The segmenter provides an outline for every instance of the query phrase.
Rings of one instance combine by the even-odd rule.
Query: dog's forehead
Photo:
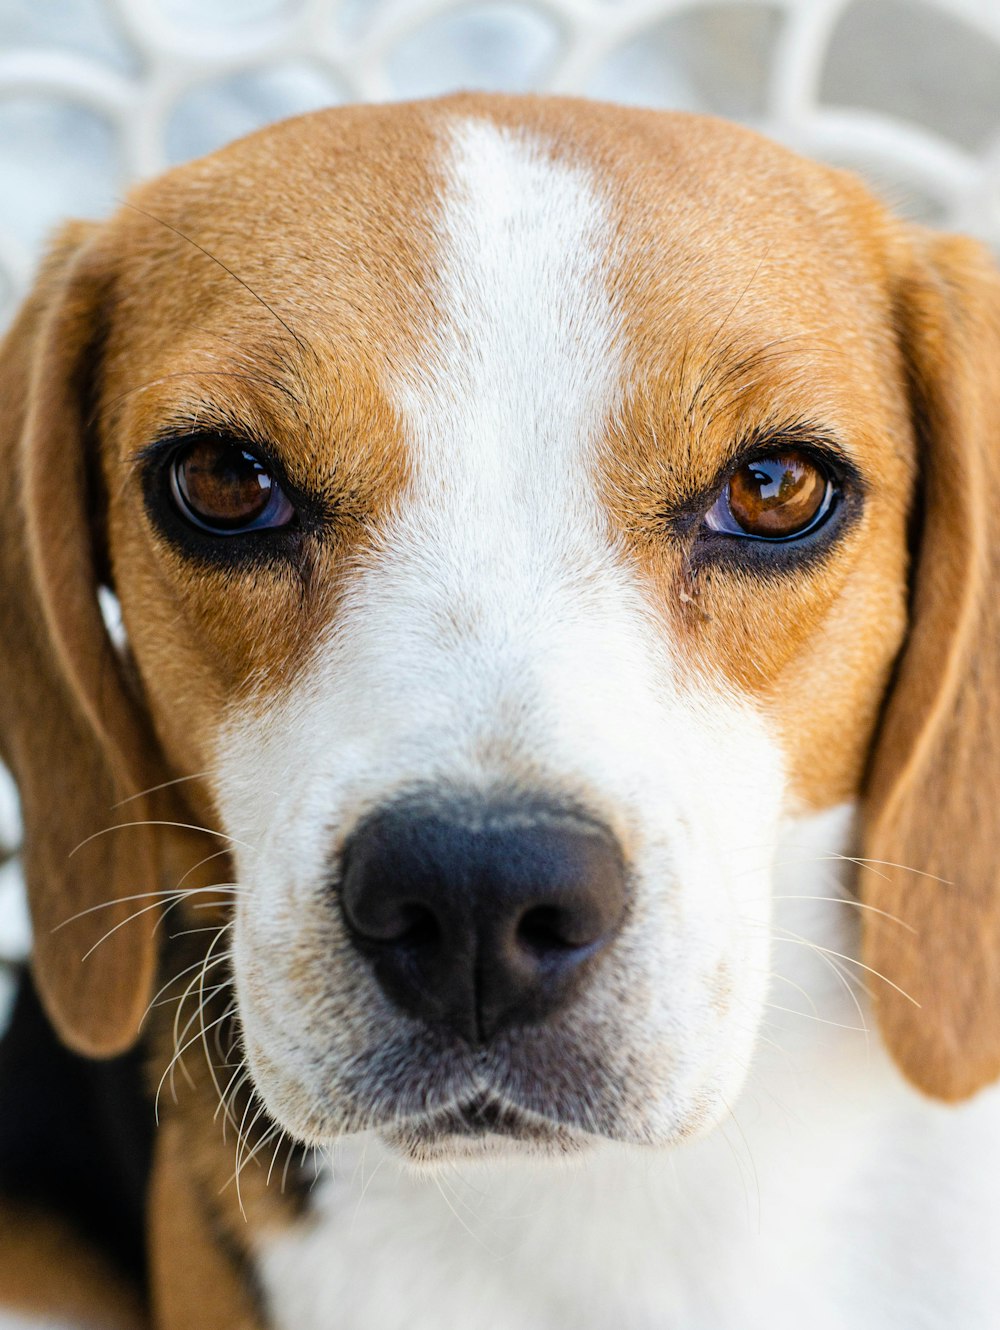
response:
[[[708,340],[738,293],[743,293],[730,333],[753,319],[770,323],[772,335],[826,326],[841,340],[845,319],[861,333],[877,312],[858,294],[881,284],[878,209],[835,175],[743,130],[699,117],[668,115],[562,100],[466,96],[407,106],[340,109],[275,126],[146,186],[123,218],[125,273],[117,297],[127,310],[132,349],[175,359],[202,340],[240,333],[247,343],[282,341],[289,332],[368,372],[422,354],[441,314],[441,265],[493,260],[498,284],[513,278],[495,259],[505,244],[509,252],[544,251],[565,282],[583,278],[597,265],[630,335],[634,359],[652,369],[695,331]],[[544,283],[533,292],[532,317],[544,317],[550,294]],[[805,310],[789,300],[789,290],[809,293]],[[586,212],[604,223],[581,230]]]

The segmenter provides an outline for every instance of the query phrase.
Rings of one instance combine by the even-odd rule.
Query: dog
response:
[[[0,1299],[10,1324],[216,1330],[765,1330],[994,1330],[1000,1322],[1000,901],[996,863],[1000,834],[1000,277],[978,244],[900,222],[856,180],[721,121],[564,99],[462,95],[418,103],[328,110],[273,126],[140,187],[108,222],[63,229],[2,349],[0,604],[3,756],[20,786],[34,946],[0,1064]]]

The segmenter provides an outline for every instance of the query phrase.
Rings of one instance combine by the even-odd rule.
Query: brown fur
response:
[[[0,744],[22,790],[38,984],[57,1031],[77,1050],[104,1055],[134,1040],[154,979],[156,909],[110,935],[82,966],[79,957],[137,907],[124,897],[173,886],[194,861],[218,849],[148,824],[104,834],[112,824],[156,820],[218,825],[209,777],[219,716],[264,681],[285,687],[335,613],[338,597],[407,483],[405,440],[378,383],[386,365],[418,362],[435,322],[428,291],[435,199],[434,128],[443,115],[478,114],[540,134],[557,154],[590,163],[616,202],[621,248],[610,279],[624,309],[636,388],[608,432],[600,482],[624,556],[637,561],[666,630],[681,639],[695,668],[712,670],[771,710],[801,806],[817,808],[864,793],[866,856],[902,865],[860,873],[863,900],[914,925],[917,938],[883,921],[867,926],[866,961],[915,996],[920,1008],[883,989],[878,1004],[884,1037],[906,1074],[928,1094],[959,1099],[1000,1075],[1000,900],[996,869],[1000,734],[996,503],[1000,282],[974,245],[931,238],[896,223],[852,180],[720,123],[562,101],[463,98],[411,107],[344,110],[288,122],[147,185],[104,227],[66,229],[0,353],[0,587],[0,669],[5,699]],[[691,573],[656,525],[665,500],[710,484],[748,424],[766,428],[775,416],[807,419],[843,440],[869,484],[864,514],[828,560],[771,591],[722,572]],[[305,580],[274,572],[225,574],[192,566],[152,532],[141,499],[135,458],[165,426],[231,417],[278,449],[293,480],[324,495],[341,517],[339,541],[314,550]],[[231,1196],[212,1220],[202,1202],[233,1161],[218,1139],[210,1081],[170,1116],[157,1150],[151,1224],[157,1325],[254,1325],[255,1312],[220,1252],[237,1225]],[[93,592],[103,578],[121,597],[132,654],[119,661],[103,631]],[[282,1223],[282,1208],[252,1194],[252,1224]],[[910,586],[908,534],[919,484],[918,556]],[[154,1043],[157,1071],[170,1053],[162,1028]],[[178,776],[187,784],[119,803]]]
[[[964,240],[923,236],[895,281],[900,331],[910,366],[922,455],[922,501],[913,584],[911,626],[873,758],[866,802],[865,853],[875,861],[861,876],[865,900],[911,924],[913,934],[866,919],[866,959],[921,1004],[919,1011],[898,992],[880,989],[878,1003],[883,1034],[905,1073],[926,1092],[949,1100],[964,1098],[1000,1073],[1000,881],[997,812],[1000,802],[1000,554],[996,497],[1000,489],[1000,276],[978,246]]]
[[[19,785],[25,826],[25,869],[30,888],[35,941],[33,962],[40,991],[62,1036],[78,1050],[99,1054],[118,1051],[135,1041],[154,966],[154,942],[146,930],[118,931],[82,965],[81,957],[100,936],[133,912],[125,904],[82,917],[71,930],[61,928],[75,913],[149,888],[156,879],[154,836],[142,826],[83,842],[116,821],[138,821],[150,815],[142,799],[116,817],[118,801],[158,781],[143,715],[130,696],[132,690],[104,632],[95,597],[100,550],[94,529],[94,442],[88,438],[86,394],[92,380],[100,298],[110,274],[107,262],[87,265],[92,233],[75,226],[64,231],[30,299],[0,351],[0,405],[4,461],[0,471],[0,504],[5,515],[0,551],[0,631],[5,702],[0,748]]]

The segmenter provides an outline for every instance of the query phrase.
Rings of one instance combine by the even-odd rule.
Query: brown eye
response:
[[[250,452],[230,440],[207,437],[190,442],[175,455],[169,467],[171,497],[181,514],[196,526],[213,534],[232,535],[252,530],[285,526],[295,517],[295,509],[264,464]]]
[[[835,493],[831,479],[823,467],[802,450],[788,449],[751,459],[731,474],[726,487],[706,517],[706,523],[710,529],[768,540],[788,540],[805,534],[818,526],[829,512]]]

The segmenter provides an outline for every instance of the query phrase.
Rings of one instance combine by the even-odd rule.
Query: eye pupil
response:
[[[803,533],[814,525],[829,507],[833,489],[828,476],[801,450],[786,450],[764,458],[755,459],[734,472],[728,483],[728,508],[739,529],[747,534],[763,538],[780,539]]]
[[[186,518],[197,526],[214,534],[236,534],[246,530],[286,525],[294,514],[292,506],[263,463],[251,453],[232,441],[207,437],[193,441],[177,453],[170,465],[170,487],[174,504]]]
[[[233,448],[214,448],[200,443],[194,446],[178,463],[177,471],[179,487],[185,501],[198,515],[219,525],[241,525],[259,515],[266,505],[271,486],[271,478],[254,458]]]

